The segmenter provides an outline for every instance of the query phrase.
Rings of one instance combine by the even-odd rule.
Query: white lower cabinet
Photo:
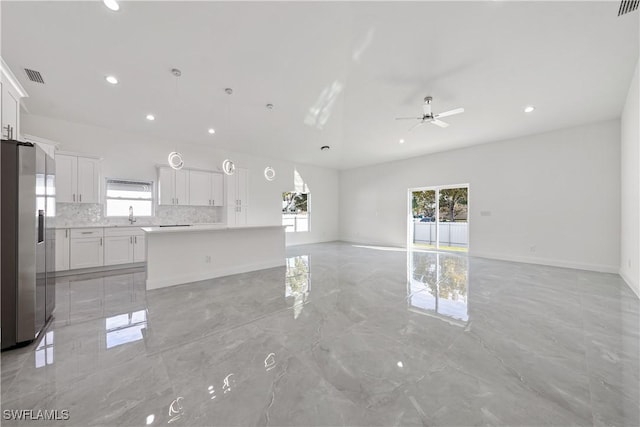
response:
[[[87,229],[71,229],[70,250],[70,269],[97,267],[104,265],[104,237],[102,228],[91,228]]]
[[[146,262],[146,238],[144,233],[141,234],[135,235],[133,236],[134,240],[134,262]]]
[[[109,265],[124,264],[133,262],[133,253],[132,236],[105,236],[105,241],[104,264]]]
[[[55,229],[55,271],[60,271],[69,270],[70,266],[70,240],[69,229]]]
[[[122,228],[106,228],[104,232],[105,234],[105,242],[104,265],[112,265],[141,262],[145,261],[146,255],[144,233],[141,229],[124,227]]]
[[[57,229],[55,245],[55,270],[59,271],[134,263],[146,262],[146,243],[144,231],[136,227],[112,227],[96,228],[72,229]]]

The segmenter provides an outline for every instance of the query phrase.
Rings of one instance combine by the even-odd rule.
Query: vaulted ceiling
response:
[[[1,54],[31,96],[23,104],[33,114],[156,136],[183,144],[201,144],[275,158],[342,169],[377,163],[619,117],[638,56],[638,11],[618,17],[618,2],[503,2],[122,2],[119,12],[110,11],[100,2],[1,2]],[[435,113],[463,106],[466,113],[448,118],[448,129],[426,124],[409,133],[412,122],[393,120],[398,116],[420,116],[425,95],[433,96]],[[33,83],[27,78],[24,68],[40,71],[46,84]],[[120,83],[112,86],[104,80],[107,75],[116,75]],[[178,79],[169,72],[174,66],[183,72]],[[527,104],[537,107],[533,113],[522,112]],[[144,118],[149,112],[157,117],[152,123]],[[322,145],[330,145],[332,150],[320,152]],[[225,94],[225,88],[233,88],[233,95]]]

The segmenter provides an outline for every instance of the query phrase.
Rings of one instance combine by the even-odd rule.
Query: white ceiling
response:
[[[202,144],[279,159],[344,169],[619,117],[638,56],[638,11],[617,18],[618,1],[592,2],[351,2],[121,2],[120,12],[109,11],[101,2],[1,2],[2,36],[1,54],[31,96],[24,102],[30,113],[127,131],[140,132],[172,140],[179,144]],[[443,129],[428,124],[408,134],[411,123],[393,120],[397,116],[419,115],[425,95],[433,95],[435,112],[464,106],[466,113],[448,118],[451,127]],[[22,69],[26,67],[42,72],[46,85],[30,83]],[[108,73],[118,76],[120,84],[112,87],[103,80]],[[183,71],[178,80],[169,72],[175,66]],[[522,113],[528,103],[537,107],[533,114]],[[144,119],[149,111],[158,117],[154,123]],[[223,93],[226,86],[235,90],[231,97]],[[214,137],[206,133],[209,126],[217,129]],[[322,145],[331,145],[329,152],[319,152]],[[273,111],[265,108],[267,103],[275,104]]]

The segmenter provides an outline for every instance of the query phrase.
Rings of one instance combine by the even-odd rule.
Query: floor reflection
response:
[[[447,322],[463,326],[469,322],[468,305],[468,257],[445,253],[431,252],[408,252],[407,283],[409,309],[428,315],[433,315]]]
[[[35,351],[35,367],[40,368],[54,363],[54,331],[48,331],[41,340],[37,347]]]
[[[285,298],[291,301],[296,320],[302,311],[303,307],[308,301],[310,290],[310,280],[309,255],[302,255],[286,258]]]
[[[142,310],[129,313],[127,313],[109,317],[105,319],[106,339],[106,347],[107,349],[128,343],[135,342],[143,339],[143,331],[147,326],[147,321],[146,310]]]

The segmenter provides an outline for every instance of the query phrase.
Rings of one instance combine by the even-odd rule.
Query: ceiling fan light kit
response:
[[[433,114],[432,109],[432,104],[433,98],[429,96],[424,97],[423,112],[422,117],[399,117],[395,120],[420,120],[417,124],[410,128],[409,132],[413,131],[416,128],[426,123],[430,123],[445,129],[450,124],[438,119],[462,113],[464,112],[464,108],[457,108],[437,114]]]

